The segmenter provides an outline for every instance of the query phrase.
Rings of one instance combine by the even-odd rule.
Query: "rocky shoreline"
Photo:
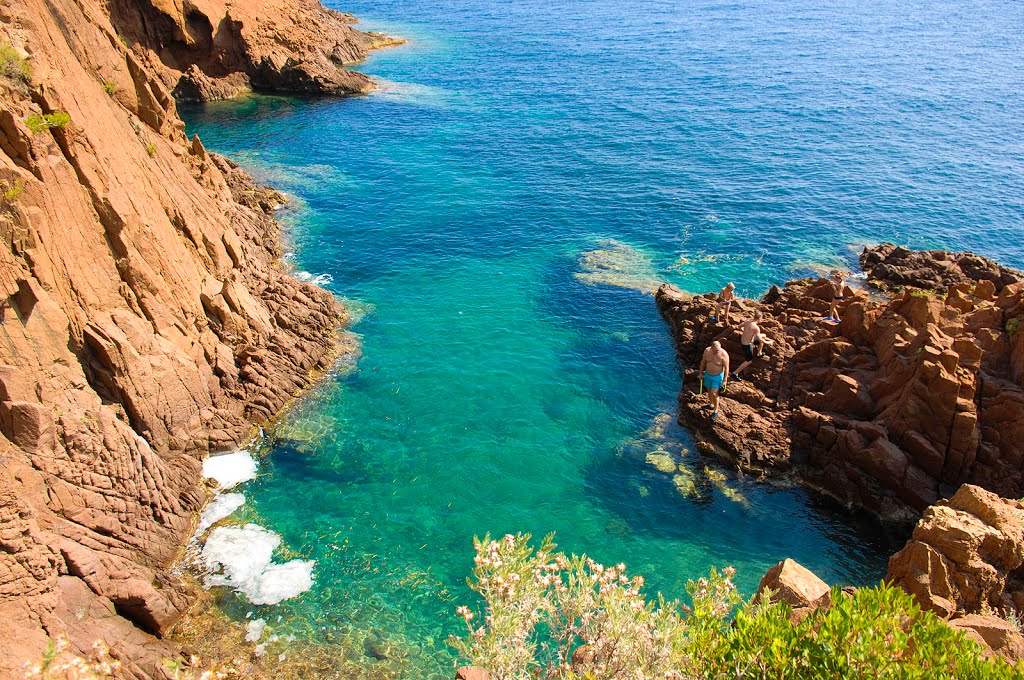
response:
[[[0,677],[22,677],[24,662],[38,660],[50,639],[66,636],[72,652],[85,653],[103,637],[127,677],[171,677],[163,660],[179,658],[180,648],[163,637],[195,600],[195,593],[170,571],[210,495],[199,470],[206,455],[236,447],[351,348],[340,333],[348,314],[327,291],[292,278],[281,261],[274,210],[284,198],[186,135],[174,101],[188,82],[205,79],[196,98],[209,99],[236,93],[224,87],[330,94],[360,93],[372,87],[367,77],[342,68],[389,40],[353,30],[352,19],[307,0],[191,4],[15,0],[0,5],[0,37],[8,62],[0,80],[0,365],[0,579]]]
[[[746,301],[731,327],[711,320],[716,302],[713,295],[692,296],[665,284],[655,298],[673,333],[680,365],[686,370],[679,398],[679,422],[694,431],[704,451],[765,474],[790,474],[850,507],[864,509],[885,520],[914,522],[931,503],[951,495],[962,483],[972,483],[1007,497],[1024,497],[1021,439],[1024,433],[1024,335],[1018,328],[1024,313],[1024,275],[974,255],[910,251],[887,244],[863,253],[861,259],[871,286],[888,293],[846,287],[838,324],[824,321],[831,299],[831,284],[826,279],[793,281],[773,288],[758,302]],[[756,309],[764,313],[763,331],[774,343],[745,373],[744,380],[729,382],[720,420],[713,424],[704,411],[695,368],[703,349],[718,339],[737,361],[741,354],[738,318]]]

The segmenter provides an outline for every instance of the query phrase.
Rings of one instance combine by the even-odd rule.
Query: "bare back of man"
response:
[[[770,340],[763,334],[758,322],[763,318],[763,313],[758,310],[753,318],[744,322],[741,327],[741,343],[744,353],[744,362],[740,364],[732,375],[733,379],[740,379],[741,372],[760,356],[761,350],[764,345],[772,344]]]
[[[746,320],[741,327],[741,344],[745,345],[749,345],[753,343],[754,338],[761,334],[761,330],[755,319]]]

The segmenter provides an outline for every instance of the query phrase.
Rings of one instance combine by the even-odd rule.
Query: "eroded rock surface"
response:
[[[201,460],[210,452],[234,447],[334,360],[343,311],[327,292],[291,278],[279,263],[273,209],[281,196],[256,186],[241,170],[186,137],[166,82],[117,36],[127,30],[109,21],[104,4],[83,0],[8,0],[0,5],[0,38],[28,57],[33,72],[29,84],[0,77],[0,183],[6,193],[0,208],[0,542],[0,677],[20,677],[24,660],[37,660],[49,636],[64,634],[82,651],[104,636],[130,672],[140,677],[167,675],[159,658],[173,656],[174,648],[158,639],[178,618],[191,599],[167,569],[190,534],[207,493],[200,481]],[[188,15],[218,16],[216,3],[186,4]],[[66,124],[37,125],[43,114],[68,113]],[[147,11],[145,2],[112,9]]]
[[[1001,611],[1024,611],[1024,592],[1021,588],[1024,562],[1024,503],[1001,498],[976,486],[967,484],[962,486],[952,498],[927,509],[905,547],[890,559],[887,579],[911,593],[923,607],[945,618]]]
[[[356,94],[369,92],[375,86],[366,75],[343,67],[365,59],[370,49],[400,42],[385,35],[358,31],[352,27],[356,17],[323,7],[318,0],[193,0],[114,0],[107,4],[110,22],[117,35],[140,61],[144,63],[180,101],[203,101],[228,98],[248,90],[322,94]]]
[[[775,344],[745,372],[743,382],[730,381],[717,424],[707,419],[695,369],[686,372],[679,400],[681,422],[697,432],[704,450],[770,473],[794,472],[807,482],[851,506],[865,508],[883,518],[909,520],[966,481],[1010,497],[1024,497],[1024,328],[1024,284],[1011,281],[1018,274],[989,265],[975,269],[964,266],[968,256],[961,256],[957,271],[965,275],[999,275],[999,279],[963,280],[941,291],[908,289],[886,301],[872,299],[864,292],[846,288],[839,325],[824,321],[832,294],[828,281],[804,279],[771,289],[760,302],[747,305],[766,314],[762,328]],[[703,350],[717,338],[730,353],[734,369],[742,359],[738,319],[730,328],[710,320],[715,304],[713,295],[693,296],[666,285],[656,294],[659,308],[672,329],[682,367],[696,368]]]

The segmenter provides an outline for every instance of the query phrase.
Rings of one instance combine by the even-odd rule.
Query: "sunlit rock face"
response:
[[[32,66],[29,82],[0,77],[0,178],[7,194],[0,212],[0,433],[0,498],[0,532],[16,538],[0,560],[0,581],[3,585],[0,675],[19,671],[22,660],[37,658],[49,635],[66,634],[78,650],[105,636],[129,672],[142,676],[164,674],[159,658],[176,656],[176,649],[157,640],[190,603],[178,580],[165,571],[195,528],[196,516],[208,497],[199,472],[206,455],[235,447],[333,360],[343,310],[324,290],[291,278],[278,260],[277,225],[271,214],[282,196],[258,186],[240,169],[185,137],[164,68],[152,58],[156,44],[129,30],[124,8],[88,2],[19,1],[3,10],[2,37]],[[196,41],[187,24],[181,42]],[[264,31],[251,21],[245,30]]]

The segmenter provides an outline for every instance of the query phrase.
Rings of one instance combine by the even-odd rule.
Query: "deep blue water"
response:
[[[471,602],[463,582],[471,567],[473,534],[555,531],[563,549],[627,565],[672,598],[711,565],[735,564],[746,594],[769,565],[790,555],[832,582],[864,584],[879,579],[894,545],[878,529],[800,491],[727,474],[716,487],[686,433],[671,427],[663,439],[640,436],[660,414],[673,414],[678,378],[670,338],[645,290],[663,279],[700,293],[735,280],[741,294],[758,297],[769,284],[832,266],[854,267],[858,245],[887,239],[918,247],[969,249],[1024,267],[1024,144],[1019,133],[1024,101],[1024,4],[1017,2],[748,2],[593,0],[568,3],[398,0],[359,0],[336,6],[363,17],[363,27],[405,36],[409,45],[377,52],[360,68],[383,83],[379,92],[360,99],[314,101],[264,96],[183,111],[190,131],[297,199],[287,215],[297,269],[332,278],[327,285],[365,317],[352,329],[363,337],[363,354],[354,371],[337,375],[297,405],[266,450],[262,476],[244,489],[249,501],[240,514],[280,533],[288,550],[317,560],[313,590],[281,606],[253,607],[228,594],[224,605],[241,616],[250,610],[310,639],[356,645],[372,634],[405,651],[403,663],[362,660],[406,677],[447,677],[452,661],[443,644],[456,603]],[[644,459],[659,448],[698,477],[700,492],[689,498]]]

